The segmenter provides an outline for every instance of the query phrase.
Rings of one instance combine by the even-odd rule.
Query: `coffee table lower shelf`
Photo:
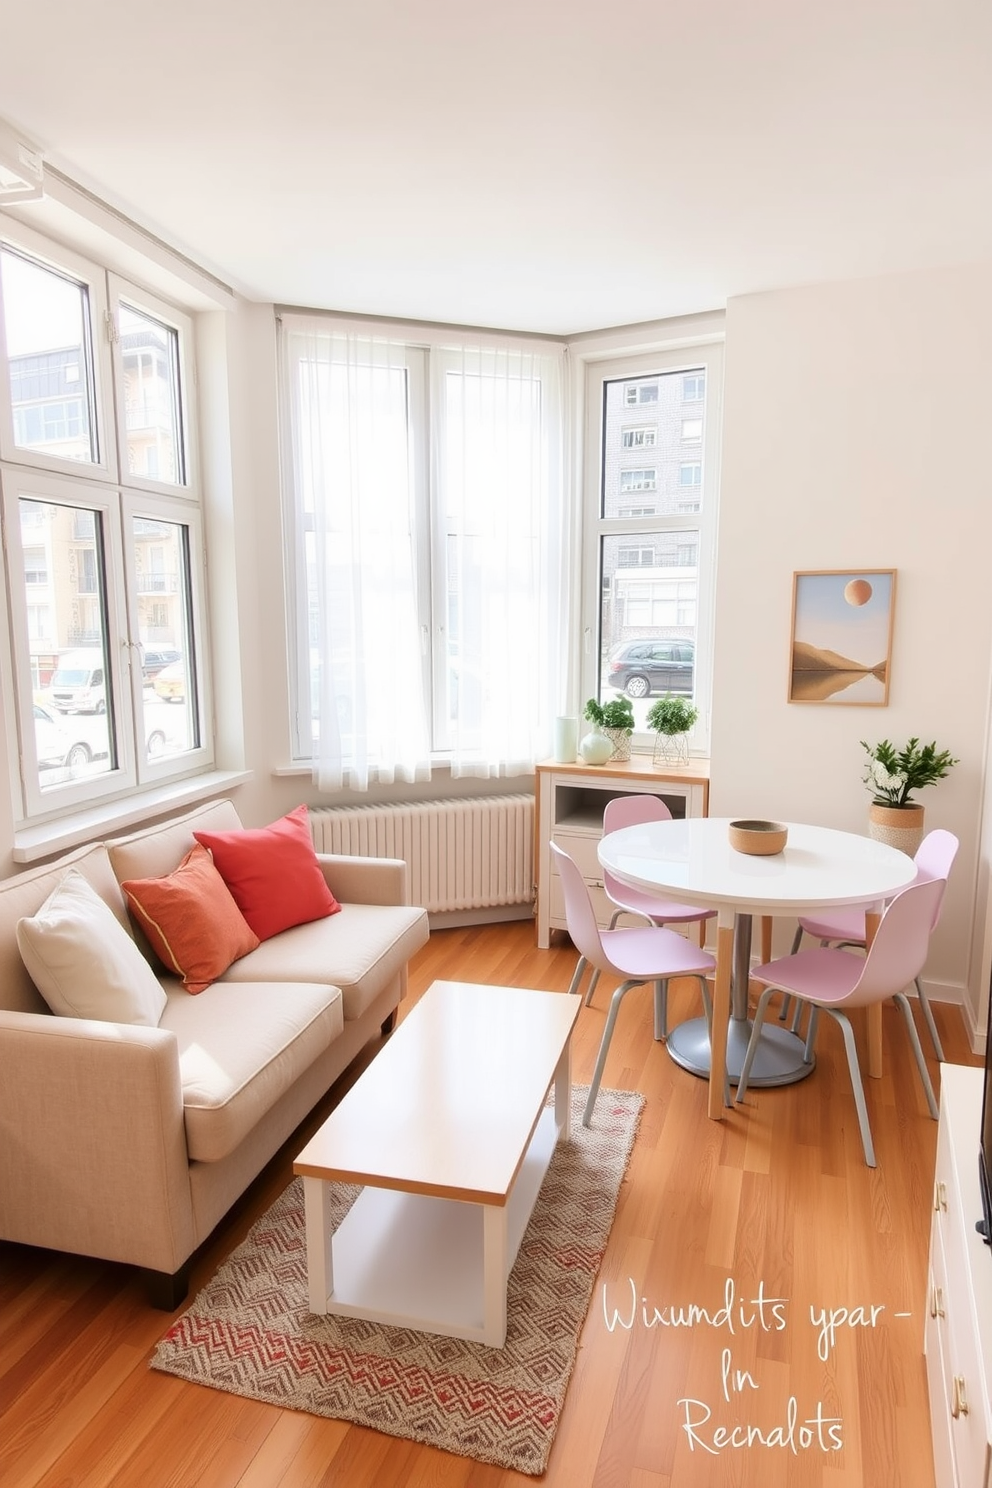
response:
[[[567,1089],[540,1116],[505,1205],[469,1202],[367,1185],[333,1235],[330,1222],[330,1180],[304,1176],[310,1309],[315,1313],[354,1317],[502,1347],[506,1333],[506,1283],[560,1134],[567,1136],[568,1102]],[[555,1104],[564,1118],[559,1126]]]

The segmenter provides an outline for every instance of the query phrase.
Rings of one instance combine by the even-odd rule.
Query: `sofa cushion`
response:
[[[317,858],[309,828],[307,807],[302,805],[267,827],[227,832],[194,831],[197,841],[210,849],[216,865],[252,930],[263,941],[290,927],[338,913],[340,906],[328,887]]]
[[[224,975],[225,982],[327,981],[341,988],[345,1020],[356,1020],[429,937],[427,912],[420,907],[355,904],[345,903],[333,918],[314,921],[288,929],[273,939],[263,940],[259,947],[233,964]]]
[[[121,886],[131,910],[165,969],[180,977],[189,993],[198,994],[220,976],[234,960],[256,948],[260,942],[245,920],[206,848],[196,842],[173,873],[158,877],[122,881]]]
[[[344,1023],[339,989],[325,985],[215,982],[196,998],[190,998],[178,982],[169,982],[167,1004],[159,1025],[172,1031],[178,1040],[187,1145],[191,1160],[216,1162],[235,1150],[281,1096],[340,1034]]]
[[[53,1013],[63,1016],[157,1027],[166,1003],[166,995],[146,960],[106,903],[75,868],[69,868],[37,912],[16,922],[17,945],[29,974]]]

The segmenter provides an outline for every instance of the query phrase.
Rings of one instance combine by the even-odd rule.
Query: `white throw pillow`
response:
[[[61,1016],[157,1026],[166,1004],[166,995],[154,972],[113,912],[77,870],[69,869],[34,917],[19,919],[16,928],[17,945],[28,973],[51,1010]]]

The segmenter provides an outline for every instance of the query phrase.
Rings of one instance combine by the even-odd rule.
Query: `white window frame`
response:
[[[184,311],[76,251],[0,214],[0,243],[86,285],[91,314],[89,332],[93,361],[93,404],[99,461],[75,461],[15,445],[4,321],[0,313],[0,482],[8,595],[6,624],[0,626],[4,655],[0,670],[17,703],[5,719],[15,819],[19,826],[40,825],[83,807],[133,794],[146,787],[203,773],[214,764],[205,561],[197,445],[193,319]],[[20,515],[20,496],[100,512],[105,548],[108,732],[118,763],[103,773],[41,790],[33,721],[34,697],[27,603],[22,601],[23,573]],[[131,526],[134,515],[186,526],[189,533],[189,629],[195,638],[198,745],[161,758],[147,757],[139,732],[144,729],[143,686],[138,621],[138,599]],[[185,465],[182,485],[128,475],[123,417],[124,378],[115,335],[120,300],[173,328],[178,337],[180,415]]]
[[[122,485],[135,489],[193,495],[199,487],[196,406],[189,383],[195,383],[194,339],[192,318],[154,295],[112,273],[108,275],[109,304],[114,326],[115,411]],[[175,483],[127,472],[127,437],[125,413],[125,381],[117,330],[122,303],[159,321],[176,333],[179,351],[179,374],[178,407],[180,426],[177,432],[183,448],[183,479]]]
[[[694,343],[678,336],[678,324],[671,324],[672,342],[666,346],[660,336],[652,350],[632,344],[625,351],[614,344],[600,355],[593,343],[577,349],[584,366],[582,391],[582,571],[580,608],[583,642],[579,664],[579,697],[598,696],[602,597],[599,568],[601,538],[609,535],[634,539],[638,533],[672,534],[683,530],[698,533],[697,567],[699,579],[695,633],[695,699],[700,716],[689,740],[693,755],[708,754],[712,696],[713,623],[715,607],[716,545],[719,500],[720,440],[724,351],[722,330]],[[661,374],[701,371],[706,379],[706,409],[701,456],[705,474],[701,509],[639,518],[601,517],[602,440],[605,383]],[[638,731],[632,741],[635,751],[651,753],[654,735]]]
[[[85,462],[61,458],[48,452],[28,449],[15,445],[8,360],[3,317],[0,315],[0,457],[11,463],[98,480],[115,481],[118,476],[118,453],[112,427],[107,416],[112,398],[113,374],[111,347],[107,331],[109,308],[106,269],[69,248],[64,248],[25,226],[0,218],[0,244],[5,244],[54,272],[68,275],[86,286],[91,308],[91,346],[93,362],[93,404],[91,415],[96,425],[98,460]]]

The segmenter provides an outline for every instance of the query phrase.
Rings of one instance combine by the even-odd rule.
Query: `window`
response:
[[[193,328],[187,316],[154,296],[24,228],[0,224],[0,308],[7,356],[0,362],[0,474],[4,519],[4,548],[17,709],[20,768],[19,821],[38,819],[210,763],[202,626],[200,513],[186,367]],[[145,678],[141,655],[148,649],[172,648],[182,659],[183,685],[168,702]]]
[[[295,757],[312,761],[321,788],[428,778],[433,760],[446,760],[454,774],[518,774],[546,749],[563,644],[562,534],[566,523],[561,477],[561,351],[490,338],[482,345],[453,345],[426,332],[419,342],[391,339],[386,328],[287,314],[281,322],[287,524],[294,537],[288,589],[293,598]]]
[[[684,375],[682,379],[682,401],[702,401],[705,397],[705,374],[701,372]]]
[[[642,426],[635,428],[623,429],[621,442],[624,449],[631,449],[654,446],[656,442],[656,428],[648,426]]]
[[[692,697],[701,712],[692,747],[702,751],[707,745],[715,532],[715,490],[703,473],[718,457],[703,430],[717,427],[711,400],[689,421],[682,414],[687,389],[706,399],[715,382],[710,373],[721,366],[721,347],[705,346],[702,369],[695,360],[687,372],[684,353],[675,350],[608,362],[592,358],[586,367],[586,488],[596,499],[587,507],[584,534],[583,622],[588,634],[598,638],[582,678],[582,694],[606,701],[624,691],[631,699],[642,748],[651,746],[645,718],[653,700],[668,691]],[[650,389],[655,437],[651,471],[624,469],[629,406],[640,403],[641,389]],[[647,480],[655,494],[651,503],[632,502],[627,492]],[[684,460],[683,438],[694,431],[701,448],[697,459]]]
[[[618,548],[618,567],[654,567],[655,553],[653,545],[623,545]]]
[[[683,442],[698,442],[702,440],[703,424],[702,419],[682,419],[681,437]]]
[[[624,392],[625,404],[629,406],[657,403],[659,398],[659,386],[657,382],[649,381],[633,383],[625,387]]]
[[[655,468],[643,469],[624,470],[620,472],[620,481],[619,488],[622,494],[634,491],[654,491],[657,487],[657,472]]]

